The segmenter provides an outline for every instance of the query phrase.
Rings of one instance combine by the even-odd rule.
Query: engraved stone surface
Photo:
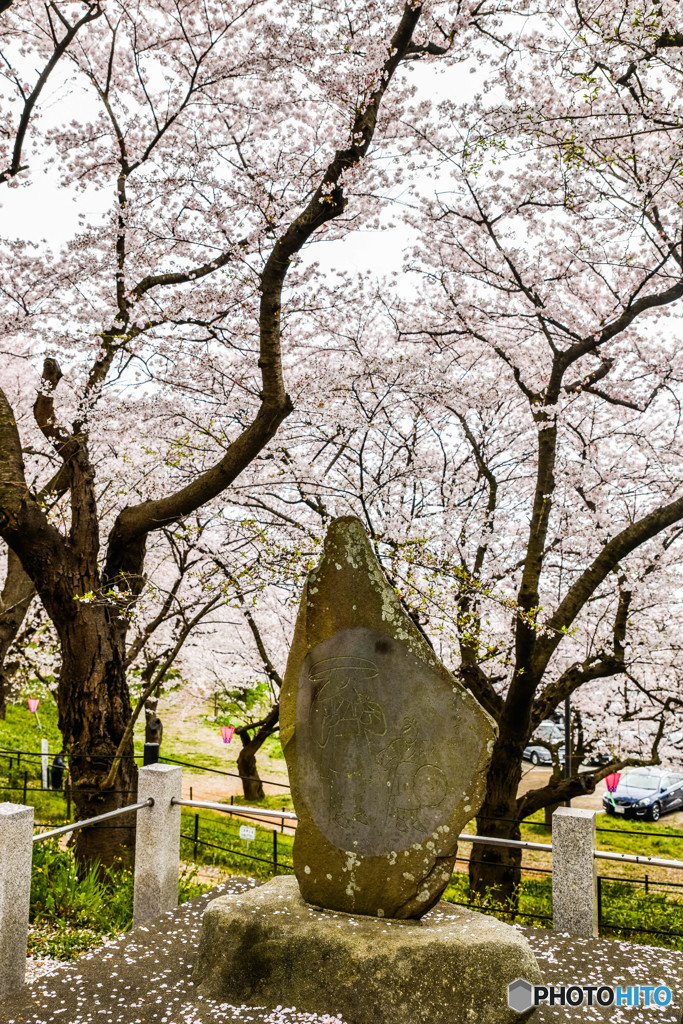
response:
[[[496,727],[488,715],[444,667],[404,610],[378,565],[360,520],[347,516],[331,523],[321,563],[311,572],[304,589],[281,698],[280,718],[281,736],[299,821],[294,846],[294,868],[304,900],[325,908],[389,918],[420,917],[435,904],[449,879],[457,851],[457,835],[481,804]]]

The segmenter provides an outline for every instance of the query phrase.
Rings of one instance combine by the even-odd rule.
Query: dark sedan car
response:
[[[603,797],[603,808],[607,813],[639,818],[647,817],[656,822],[662,814],[683,807],[683,774],[645,768],[637,768],[622,776],[613,795],[606,793]]]

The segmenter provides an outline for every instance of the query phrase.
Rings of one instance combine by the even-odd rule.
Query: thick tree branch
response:
[[[38,500],[31,495],[26,482],[21,444],[14,414],[4,392],[0,388],[0,534],[21,560],[24,569],[33,580],[48,611],[54,610],[55,601],[64,603],[68,609],[71,597],[63,570],[67,555],[65,541],[57,529],[49,522]]]
[[[54,393],[63,375],[60,366],[56,359],[48,357],[44,360],[41,385],[37,393],[33,408],[34,416],[37,425],[45,437],[65,460],[68,456],[67,446],[72,439],[70,434],[58,424],[54,406]]]
[[[255,754],[265,741],[276,729],[278,725],[279,715],[279,703],[276,703],[265,718],[259,722],[254,724],[237,727],[235,731],[239,737],[244,747],[248,747],[250,753]],[[253,737],[249,734],[252,729],[257,730]]]
[[[233,259],[232,252],[223,253],[206,263],[187,272],[171,272],[163,274],[149,275],[144,278],[132,289],[130,294],[137,300],[153,288],[161,286],[168,286],[177,284],[190,283],[210,274],[224,266]]]
[[[494,689],[488,676],[477,662],[474,653],[470,650],[471,657],[464,658],[456,674],[465,686],[477,699],[482,706],[497,720],[500,715],[504,705],[503,699]],[[461,651],[461,656],[467,652],[466,648]]]
[[[591,388],[608,374],[615,362],[612,358],[602,359],[601,365],[595,370],[588,374],[584,377],[570,384],[564,386],[563,390],[567,393],[580,393]]]
[[[613,628],[613,651],[610,655],[603,652],[580,663],[573,664],[562,673],[556,681],[545,687],[534,703],[532,713],[532,723],[534,728],[558,707],[563,700],[584,684],[599,678],[606,678],[626,671],[625,652],[626,629],[632,596],[632,592],[620,588],[618,605]]]
[[[600,553],[572,586],[554,613],[546,623],[546,634],[538,639],[533,668],[535,678],[540,678],[546,667],[550,658],[560,643],[564,634],[570,627],[588,600],[606,578],[617,566],[621,560],[659,533],[683,519],[683,498],[678,498],[641,518],[624,529],[605,545]]]

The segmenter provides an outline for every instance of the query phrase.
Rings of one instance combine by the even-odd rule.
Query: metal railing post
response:
[[[180,767],[162,764],[155,764],[140,768],[138,776],[138,802],[153,798],[153,806],[140,809],[137,814],[135,858],[133,926],[137,927],[156,916],[178,906],[181,808],[172,801],[181,797],[182,771]]]
[[[49,752],[47,739],[42,738],[41,741],[41,772],[42,790],[48,790],[48,764]]]
[[[552,823],[552,878],[553,930],[585,937],[598,937],[596,847],[596,811],[572,807],[559,807],[554,811]]]
[[[0,999],[24,985],[25,977],[31,878],[34,808],[6,802],[0,804]]]
[[[154,743],[146,743],[144,744],[143,755],[143,765],[145,766],[158,763],[159,761],[160,744],[158,742]]]

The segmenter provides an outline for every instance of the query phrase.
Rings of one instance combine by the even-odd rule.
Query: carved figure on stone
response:
[[[428,823],[419,816],[422,809],[439,807],[446,795],[449,784],[445,774],[437,765],[429,763],[426,746],[419,734],[419,725],[414,717],[406,715],[403,720],[400,734],[377,755],[377,764],[389,771],[388,787],[390,794],[387,811],[387,819],[393,817],[400,832],[428,831]]]
[[[385,735],[386,723],[381,706],[358,687],[362,680],[375,678],[378,674],[376,665],[363,659],[348,657],[339,657],[323,660],[310,668],[309,677],[315,693],[311,703],[309,720],[313,737],[321,750],[320,775],[328,784],[330,814],[341,828],[349,828],[354,821],[369,826],[371,822],[366,803],[368,774],[373,754],[372,737]]]

